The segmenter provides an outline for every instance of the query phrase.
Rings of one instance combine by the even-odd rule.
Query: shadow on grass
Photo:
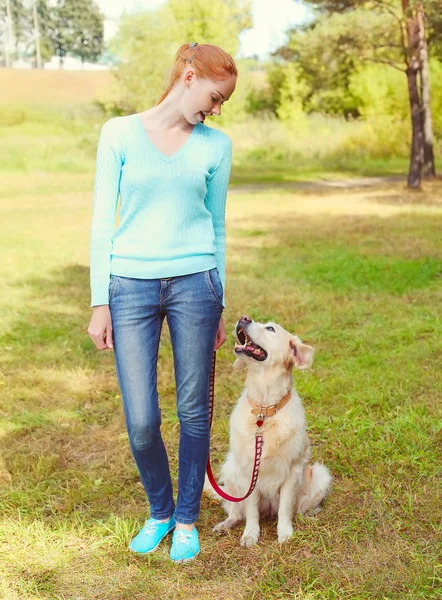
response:
[[[333,494],[317,521],[296,519],[294,540],[281,549],[276,544],[275,523],[264,524],[261,547],[247,551],[238,547],[241,528],[220,539],[210,531],[223,514],[218,504],[203,496],[200,524],[208,550],[193,572],[216,582],[224,571],[244,569],[246,588],[268,598],[278,586],[292,590],[310,582],[318,591],[336,585],[341,596],[380,597],[392,590],[395,595],[427,585],[432,569],[425,556],[435,554],[437,501],[434,474],[438,467],[436,408],[432,405],[440,393],[436,379],[427,375],[436,372],[438,324],[433,296],[440,288],[439,222],[433,217],[410,215],[392,218],[288,215],[262,223],[253,218],[241,220],[242,229],[233,230],[230,251],[235,257],[230,268],[227,323],[246,313],[256,319],[273,318],[295,333],[302,327],[317,350],[315,372],[299,376],[296,383],[305,404],[315,456],[329,465],[336,481]],[[79,514],[91,529],[97,520],[115,517],[134,522],[146,513],[147,504],[128,447],[111,354],[97,352],[85,332],[90,314],[88,268],[72,265],[22,284],[27,300],[1,342],[8,347],[5,368],[14,378],[3,412],[10,415],[10,428],[2,438],[4,465],[11,478],[0,491],[4,514],[16,514],[17,509],[30,518],[43,517],[55,526],[60,518],[74,521]],[[177,471],[178,428],[167,425],[165,435],[174,479]],[[227,372],[222,377],[221,403],[233,402],[232,394],[242,385]],[[174,377],[171,363],[161,365],[163,382]],[[120,562],[126,550],[122,536],[112,552],[121,551]],[[224,456],[228,446],[226,433],[216,454]],[[153,570],[163,567],[162,554],[152,559]],[[272,578],[265,569],[270,559],[276,566]],[[173,411],[172,392],[163,405]],[[407,563],[411,549],[415,558],[412,567]],[[258,582],[253,579],[257,571],[263,574]]]

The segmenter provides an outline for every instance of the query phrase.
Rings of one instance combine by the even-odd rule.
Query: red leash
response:
[[[208,459],[206,469],[209,480],[214,490],[225,499],[232,502],[239,502],[247,498],[253,491],[256,485],[258,477],[263,445],[263,435],[258,430],[255,435],[255,453],[253,470],[251,483],[246,495],[240,498],[234,497],[228,494],[217,485],[212,472],[210,462],[210,452]],[[210,430],[212,427],[212,423],[214,403],[214,388],[215,376],[216,354],[214,350],[212,360],[212,369],[210,377],[209,397]],[[261,415],[259,415],[257,422],[258,427],[262,426],[263,422],[263,419],[260,420]]]

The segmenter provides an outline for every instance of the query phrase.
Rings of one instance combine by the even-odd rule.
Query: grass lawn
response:
[[[275,320],[317,349],[313,370],[296,376],[296,387],[304,400],[315,459],[326,462],[335,478],[333,492],[319,516],[294,518],[295,536],[285,545],[278,545],[275,522],[264,523],[260,544],[251,549],[240,548],[241,527],[220,538],[211,529],[224,515],[218,504],[204,495],[199,524],[202,552],[196,561],[180,567],[170,563],[166,542],[152,556],[140,560],[129,553],[126,546],[147,515],[147,504],[129,449],[111,352],[96,352],[85,331],[90,317],[88,258],[93,175],[89,172],[3,172],[0,205],[3,226],[0,247],[3,256],[0,303],[0,595],[1,599],[144,600],[150,598],[198,600],[442,599],[441,544],[441,450],[442,382],[441,269],[442,183],[426,184],[422,193],[408,193],[400,183],[366,189],[324,191],[269,188],[254,192],[233,188],[228,201],[227,309],[224,314],[229,339],[218,354],[214,431],[212,437],[212,464],[215,472],[228,449],[228,418],[244,383],[244,373],[233,372],[233,325],[243,313],[259,321]],[[164,435],[176,491],[179,424],[176,416],[171,344],[164,326],[159,356],[159,389]]]

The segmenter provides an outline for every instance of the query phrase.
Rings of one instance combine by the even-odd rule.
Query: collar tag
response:
[[[262,427],[262,426],[264,422],[265,417],[261,412],[258,416],[257,421],[256,419],[256,424],[258,428]]]

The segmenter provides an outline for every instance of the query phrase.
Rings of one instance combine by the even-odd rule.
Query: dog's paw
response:
[[[247,548],[251,547],[257,543],[259,539],[259,529],[254,529],[250,531],[247,531],[249,532],[243,534],[241,538],[241,542],[240,543],[242,547],[246,547]]]
[[[317,507],[310,509],[306,514],[306,516],[311,517],[315,517],[318,513],[322,511],[322,507],[321,506],[317,506]]]
[[[278,525],[277,531],[278,533],[278,541],[279,543],[283,543],[289,540],[292,535],[294,531],[292,526],[291,524],[288,524],[284,525]]]

